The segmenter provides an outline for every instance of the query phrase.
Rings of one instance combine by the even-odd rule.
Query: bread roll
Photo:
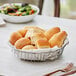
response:
[[[60,28],[59,27],[55,27],[53,28],[48,30],[44,33],[48,40],[55,34],[59,32],[60,32]]]
[[[10,37],[9,41],[13,46],[17,40],[23,37],[22,36],[21,34],[17,32],[13,32]]]
[[[49,41],[51,47],[58,46],[58,47],[62,47],[63,43],[67,36],[67,33],[65,31],[61,31],[63,32],[60,32],[54,35],[53,36]]]
[[[28,39],[22,38],[18,40],[15,42],[15,47],[18,49],[22,49],[24,46],[32,44],[30,43],[32,42]]]
[[[31,45],[27,45],[23,47],[22,50],[26,50],[37,49],[35,46]]]
[[[45,30],[36,26],[26,26],[23,28],[29,30],[30,29],[34,29],[39,31],[43,33],[45,32]]]
[[[35,33],[30,37],[31,39],[31,43],[34,44],[35,44],[37,40],[42,39],[48,40],[47,39],[43,33]]]
[[[44,39],[40,39],[36,41],[36,46],[38,49],[43,48],[50,48],[50,45],[48,41]]]
[[[43,32],[38,30],[39,29],[29,29],[26,34],[25,37],[26,38],[30,38],[34,35],[32,34],[39,33],[43,34]]]
[[[30,40],[30,37],[34,34],[32,33],[36,33],[34,29],[29,29],[26,34],[25,37],[25,38],[29,38]]]
[[[27,30],[25,29],[22,29],[20,30],[17,31],[22,35],[23,38],[26,34]]]

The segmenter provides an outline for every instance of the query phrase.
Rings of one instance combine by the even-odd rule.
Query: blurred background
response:
[[[63,18],[76,19],[76,0],[60,0],[60,17]],[[54,14],[54,0],[44,0],[42,10],[42,15],[53,16]],[[5,3],[14,3],[16,2],[21,3],[19,2],[25,3],[23,2],[28,3],[29,3],[39,6],[40,2],[39,0],[0,0],[0,5],[1,5]]]

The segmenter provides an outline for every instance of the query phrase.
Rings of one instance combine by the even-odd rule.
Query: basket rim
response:
[[[56,46],[53,48],[48,48],[40,49],[36,49],[26,50],[16,49],[15,45],[14,47],[8,40],[8,45],[13,49],[16,51],[20,52],[29,53],[43,53],[50,52],[54,52],[63,48],[65,48],[66,45],[69,44],[69,40],[66,38],[64,42],[64,43],[61,48],[59,48]]]

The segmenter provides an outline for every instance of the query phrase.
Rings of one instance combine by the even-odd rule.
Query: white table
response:
[[[0,74],[2,74],[6,76],[40,76],[46,72],[46,73],[49,72],[53,69],[66,62],[71,61],[76,62],[76,20],[64,19],[51,17],[43,16],[37,16],[32,22],[21,24],[15,24],[7,23],[5,27],[0,27]],[[11,51],[11,49],[8,45],[8,41],[9,37],[12,32],[22,28],[27,25],[34,25],[39,26],[46,29],[56,26],[58,26],[62,28],[62,30],[63,30],[67,31],[70,44],[65,48],[63,54],[60,58],[55,61],[40,62],[36,62],[22,61],[16,57],[14,55]]]

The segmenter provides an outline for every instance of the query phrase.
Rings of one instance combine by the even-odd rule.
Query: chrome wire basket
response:
[[[10,47],[11,47],[13,52],[14,52],[14,55],[21,59],[26,60],[36,61],[40,61],[53,60],[57,59],[63,52],[63,51],[65,47],[69,42],[67,38],[64,42],[63,46],[61,48],[55,47],[55,48],[41,49],[25,50],[17,49],[9,43]]]

